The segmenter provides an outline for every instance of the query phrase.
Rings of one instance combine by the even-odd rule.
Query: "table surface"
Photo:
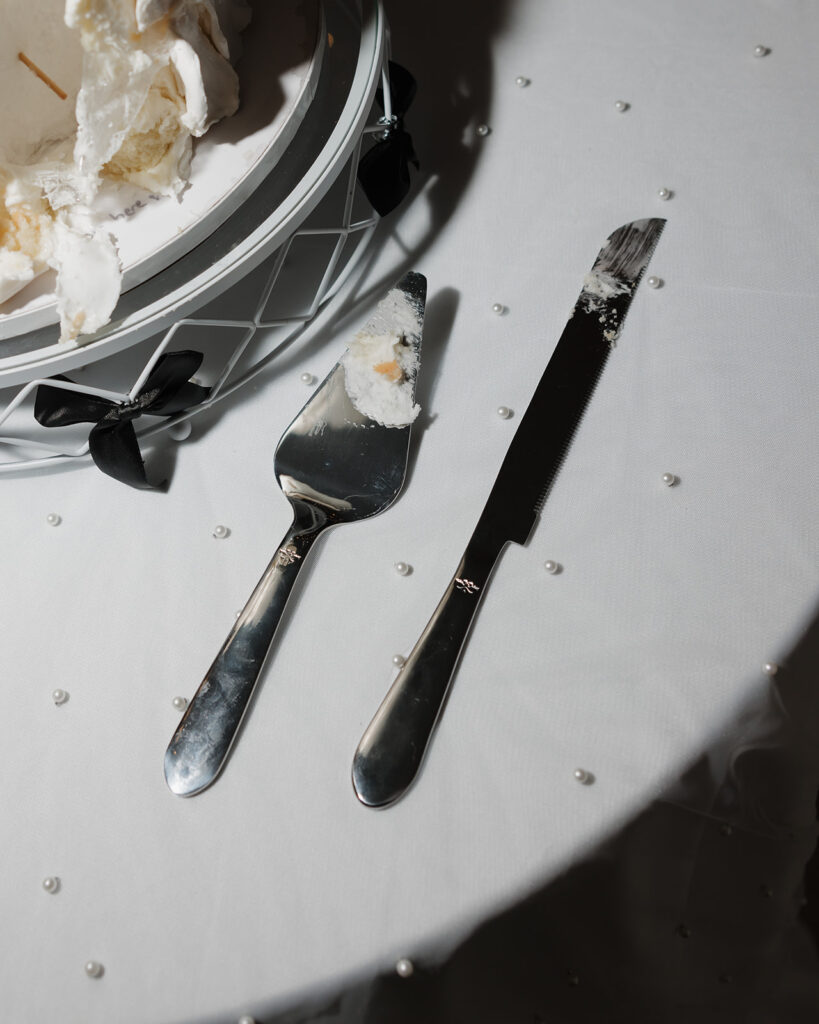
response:
[[[4,476],[0,752],[3,851],[0,986],[8,1020],[174,1024],[233,1019],[388,969],[398,957],[442,958],[477,925],[558,878],[657,801],[770,844],[782,864],[802,866],[814,843],[817,764],[816,652],[819,334],[816,92],[819,6],[807,3],[563,0],[401,5],[387,2],[394,58],[414,72],[420,90],[406,121],[422,163],[409,202],[383,222],[350,314],[307,347],[296,345],[229,401],[196,419],[187,441],[160,440],[158,458],[173,466],[167,493],[132,491],[85,464]],[[300,374],[325,375],[386,287],[408,268],[426,274],[430,290],[409,475],[399,502],[381,517],[331,532],[314,549],[239,741],[220,781],[198,797],[182,801],[165,788],[161,758],[178,719],[172,698],[191,696],[291,519],[271,471],[274,444],[309,395]],[[393,808],[373,812],[354,799],[349,768],[358,740],[394,676],[393,655],[409,653],[454,571],[519,421],[602,241],[621,223],[660,215],[668,222],[649,269],[663,286],[639,288],[624,329],[529,543],[505,550],[484,599],[418,785]],[[780,907],[777,929],[793,924],[795,882]],[[664,890],[675,914],[691,893]],[[84,975],[88,959],[105,965],[99,980]],[[44,893],[43,877],[59,876],[59,893]],[[577,784],[576,768],[594,773],[593,785]],[[50,695],[56,686],[71,694],[59,708]]]

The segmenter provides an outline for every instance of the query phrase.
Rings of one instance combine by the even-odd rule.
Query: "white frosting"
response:
[[[606,300],[617,295],[632,291],[629,283],[625,282],[602,270],[589,272],[584,279],[583,292],[590,295]]]
[[[619,312],[615,304],[610,304],[609,300],[619,295],[632,292],[633,285],[616,277],[603,270],[592,270],[585,278],[579,302],[588,313],[599,313],[598,321],[604,328],[602,332],[604,338],[612,347],[617,342],[622,324],[619,318]]]
[[[413,404],[413,383],[417,362],[415,350],[399,334],[373,335],[359,332],[342,358],[345,374],[345,386],[352,403],[359,412],[384,426],[401,426],[413,422],[421,408]]]
[[[238,58],[238,35],[250,17],[245,0],[0,0],[0,87],[4,96],[20,96],[20,102],[0,104],[0,303],[49,267],[56,269],[62,342],[97,329],[107,323],[119,295],[121,273],[112,238],[94,223],[93,204],[101,179],[126,182],[160,194],[181,195],[189,178],[193,138],[200,136],[216,121],[233,113],[238,105],[238,80],[231,63]],[[53,83],[53,87],[20,59],[21,52]]]
[[[359,412],[383,426],[404,426],[413,422],[421,409],[414,402],[415,381],[419,363],[418,343],[421,326],[419,312],[405,292],[394,288],[379,305],[365,328],[356,335],[341,360],[345,373],[345,387],[352,403]]]
[[[188,179],[192,137],[199,137],[216,121],[235,112],[238,105],[238,79],[230,61],[239,55],[231,52],[212,0],[66,0],[66,25],[79,31],[84,53],[83,85],[77,101],[77,135],[73,161],[94,184],[100,172],[110,178],[127,180],[159,194],[180,194]],[[240,9],[248,10],[243,0]]]
[[[121,274],[119,258],[111,238],[84,222],[81,210],[74,216],[61,216],[54,221],[54,262],[60,269],[57,280],[57,297],[64,334],[71,338],[98,330],[107,323],[120,294]]]

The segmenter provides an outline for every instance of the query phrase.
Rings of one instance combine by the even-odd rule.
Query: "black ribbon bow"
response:
[[[85,422],[95,423],[89,434],[89,450],[94,462],[102,472],[130,486],[142,489],[154,488],[148,481],[133,422],[144,413],[168,417],[202,402],[209,394],[209,388],[190,382],[190,377],[197,371],[203,360],[202,353],[187,350],[163,354],[157,361],[136,398],[129,402],[117,403],[100,397],[45,385],[38,386],[35,401],[34,416],[44,427],[59,427]],[[69,378],[59,375],[52,379],[70,382]]]
[[[384,216],[398,206],[408,193],[410,186],[410,163],[416,168],[420,167],[410,136],[403,126],[403,118],[414,98],[416,91],[416,83],[412,75],[400,65],[390,61],[388,67],[392,114],[392,120],[385,123],[384,136],[359,160],[358,179],[369,202],[380,216]],[[376,98],[383,111],[384,107],[383,89],[379,88],[376,94]]]

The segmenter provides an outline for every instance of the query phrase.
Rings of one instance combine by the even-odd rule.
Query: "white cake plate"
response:
[[[206,238],[240,206],[278,162],[292,140],[313,98],[327,40],[320,0],[280,0],[274,5],[256,2],[251,23],[243,36],[243,52],[236,69],[240,80],[241,105],[238,113],[214,126],[202,139],[195,140],[190,183],[181,198],[155,195],[131,186],[104,184],[94,205],[103,225],[115,238],[123,269],[123,291],[141,283],[179,259]],[[0,354],[3,339],[15,337],[58,322],[54,271],[47,272],[0,306]]]
[[[311,76],[312,103],[298,113],[292,139],[259,181],[258,167],[251,167],[239,144],[232,142],[227,148],[235,157],[239,182],[210,208],[204,222],[188,227],[186,242],[169,240],[165,233],[147,262],[169,265],[124,291],[108,326],[77,344],[59,343],[56,323],[0,340],[0,389],[90,363],[152,335],[224,291],[275,250],[312,211],[335,180],[366,126],[376,89],[381,82],[385,43],[385,18],[376,0],[325,0],[323,16],[324,25],[333,38],[333,46],[320,45],[319,73]],[[138,214],[153,214],[150,204]],[[187,249],[182,260],[178,246]],[[145,276],[135,267],[135,276]]]

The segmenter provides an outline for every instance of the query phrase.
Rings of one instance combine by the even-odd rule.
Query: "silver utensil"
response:
[[[633,296],[666,221],[651,218],[622,226],[607,239],[584,283],[583,289],[514,437],[484,509],[462,559],[440,603],[361,740],[353,760],[352,777],[356,794],[365,805],[382,806],[396,801],[416,778],[442,708],[469,629],[497,559],[508,542],[526,543],[619,332]]]
[[[420,349],[427,283],[421,274],[409,273],[388,293],[353,344],[285,432],[275,451],[274,471],[280,487],[293,508],[293,522],[190,703],[166,751],[164,765],[167,784],[176,795],[192,796],[212,784],[222,769],[253,694],[292,588],[311,548],[321,533],[330,527],[371,517],[385,510],[398,497],[406,472],[412,415],[403,422],[399,405],[396,425],[385,425],[387,414],[376,408],[380,423],[367,412],[368,395],[361,392],[361,372],[366,386],[368,369],[348,360],[355,345],[375,341],[407,347],[398,357],[406,372],[399,375],[400,365],[379,364],[374,381],[381,387],[386,372],[413,405],[415,369]]]

